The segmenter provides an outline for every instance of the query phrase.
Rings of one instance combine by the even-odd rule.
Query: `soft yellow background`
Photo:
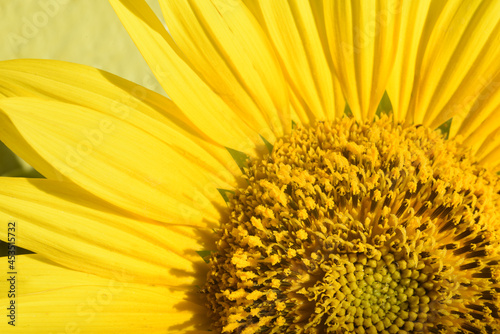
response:
[[[121,76],[158,92],[163,93],[157,81],[116,16],[107,0],[0,0],[0,60],[4,60],[20,58],[31,58],[54,59],[68,61],[93,66]],[[16,157],[11,154],[8,149],[0,145],[0,175],[21,176],[33,176],[32,170]],[[148,0],[150,5],[160,18],[162,17],[158,1]]]

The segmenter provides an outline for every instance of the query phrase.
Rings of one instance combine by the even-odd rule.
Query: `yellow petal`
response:
[[[292,119],[294,122],[298,122],[305,125],[309,124],[312,120],[317,119],[313,112],[309,109],[304,101],[300,99],[297,92],[290,88],[289,91],[290,104],[291,104]]]
[[[168,95],[188,119],[209,137],[223,146],[246,152],[257,144],[262,144],[258,134],[258,124],[247,124],[240,118],[238,110],[234,109],[225,102],[206,82],[202,80],[191,66],[188,59],[184,56],[158,19],[144,1],[118,0],[109,0],[120,19],[148,63],[153,72]]]
[[[492,169],[497,172],[500,171],[500,127],[498,127],[498,118],[496,122],[497,128],[486,137],[485,140],[479,148],[476,155],[482,164]]]
[[[474,102],[470,111],[466,114],[457,115],[453,118],[452,125],[452,134],[455,136],[460,136],[464,143],[471,147],[475,154],[481,145],[485,144],[489,145],[493,143],[485,143],[487,137],[500,126],[500,77],[498,74],[497,77],[489,83]]]
[[[208,166],[217,166],[215,159],[194,144],[190,145],[187,139],[172,132],[164,124],[146,116],[118,102],[107,109],[95,110],[66,103],[32,98],[9,98],[0,100],[0,113],[2,128],[0,138],[11,147],[18,145],[21,158],[24,149],[36,151],[40,158],[57,169],[63,179],[68,179],[101,198],[124,209],[142,216],[168,223],[204,226],[208,224],[216,225],[219,220],[219,213],[212,204],[212,200],[223,202],[215,188],[227,186],[211,171],[204,168],[206,162]],[[33,165],[38,170],[38,159]],[[213,191],[205,191],[206,186]]]
[[[475,154],[476,158],[491,168],[498,169],[500,160],[500,87],[500,72],[485,88],[473,102],[471,109],[467,114],[459,114],[454,116],[451,128],[450,135],[455,137],[466,145],[471,148],[473,154]]]
[[[24,255],[16,257],[16,275],[2,273],[0,288],[3,292],[0,298],[5,313],[16,316],[12,318],[4,316],[0,324],[0,332],[5,333],[92,333],[170,333],[179,331],[185,333],[203,333],[202,329],[207,329],[206,311],[196,298],[197,292],[186,289],[175,289],[144,283],[140,284],[128,283],[121,280],[122,272],[115,272],[115,276],[110,278],[101,278],[90,274],[74,271],[57,266],[38,255]],[[15,283],[15,297],[9,298],[7,293],[11,288],[11,282]],[[15,327],[7,322],[14,321]],[[6,311],[7,306],[12,309]]]
[[[44,60],[19,59],[15,60],[0,62],[0,94],[10,97],[14,96],[37,97],[53,99],[78,105],[97,110],[112,111],[122,114],[130,110],[130,115],[135,123],[139,121],[131,111],[134,110],[150,117],[163,123],[147,130],[168,138],[176,138],[187,152],[197,152],[196,160],[201,159],[205,160],[204,166],[221,177],[228,183],[232,183],[233,175],[239,174],[239,170],[224,147],[212,143],[209,138],[205,138],[168,98],[112,74],[91,67],[59,61]],[[31,151],[23,155],[23,158],[32,164],[38,163],[37,167],[45,177],[55,179],[61,176],[50,165],[44,164],[43,159],[33,159],[37,152]],[[217,157],[220,162],[210,166],[211,159],[206,159],[197,146],[202,146],[209,154]],[[10,147],[20,154],[19,149],[14,149],[21,144],[17,141],[12,143]]]
[[[298,96],[297,100],[302,102],[301,108],[309,115],[305,123],[313,122],[317,120],[333,119],[343,114],[345,102],[341,92],[334,89],[334,80],[337,80],[329,65],[318,29],[318,25],[310,1],[253,1],[245,1],[265,28],[271,39],[284,69],[294,95]]]
[[[419,71],[419,80],[413,94],[413,109],[409,115],[411,122],[422,123],[431,127],[437,127],[455,115],[460,114],[465,115],[474,101],[500,69],[498,40],[500,39],[500,1],[460,1],[456,0],[447,3],[434,27],[425,47],[425,51]]]
[[[359,119],[368,120],[372,119],[383,95],[395,60],[398,42],[401,17],[401,2],[396,0],[363,1],[359,0],[345,1],[325,0],[324,5],[326,27],[329,47],[335,71],[338,76],[345,97],[355,117]]]
[[[249,11],[239,2],[197,0],[185,1],[166,0],[161,2],[164,15],[169,30],[179,48],[207,84],[230,106],[237,109],[241,117],[249,124],[253,123],[260,134],[273,141],[275,136],[279,137],[291,128],[288,102],[286,88],[282,73],[273,51],[264,33]]]
[[[66,182],[41,179],[0,178],[0,219],[5,222],[0,229],[0,239],[8,240],[8,232],[15,233],[17,245],[43,255],[49,259],[69,268],[109,278],[116,272],[121,272],[128,282],[148,282],[152,284],[176,285],[199,284],[204,278],[203,268],[205,264],[196,252],[201,250],[214,249],[212,235],[209,229],[196,229],[179,226],[167,226],[139,220],[124,213],[73,185]],[[15,222],[9,227],[8,221]],[[7,228],[13,227],[14,231]]]
[[[400,41],[398,47],[398,51],[393,70],[388,85],[387,90],[392,104],[394,115],[396,121],[404,121],[408,112],[416,75],[423,55],[423,48],[432,28],[440,13],[442,8],[446,2],[442,1],[422,0],[424,1],[406,1],[402,2],[401,13],[402,16],[401,23]]]

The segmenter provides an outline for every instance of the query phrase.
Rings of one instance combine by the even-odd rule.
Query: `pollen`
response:
[[[500,185],[499,178],[476,162],[466,147],[423,126],[404,126],[385,116],[370,123],[359,123],[353,119],[345,118],[308,127],[296,127],[289,136],[276,142],[271,153],[261,159],[249,160],[245,170],[246,186],[236,190],[229,203],[229,218],[221,225],[217,248],[210,260],[208,276],[203,290],[215,332],[256,334],[287,333],[294,334],[351,333],[500,333],[500,255],[499,232]]]

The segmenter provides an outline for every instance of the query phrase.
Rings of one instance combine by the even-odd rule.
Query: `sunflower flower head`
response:
[[[0,178],[0,220],[20,226],[15,245],[37,253],[19,257],[18,329],[24,333],[107,333],[260,334],[421,333],[500,334],[500,155],[500,1],[494,0],[159,0],[156,14],[144,0],[108,0],[166,94],[159,94],[112,74],[91,67],[59,61],[24,59],[0,62],[0,140],[45,177],[40,179]],[[5,223],[0,224],[0,240],[12,240]],[[12,327],[2,320],[0,332],[12,333]],[[1,294],[2,306],[11,304],[7,294]],[[0,290],[9,289],[7,278],[1,280]]]
[[[497,322],[499,315],[499,242],[497,234],[500,184],[497,177],[477,164],[466,148],[425,127],[404,127],[385,116],[373,123],[361,123],[348,118],[295,129],[292,134],[276,143],[271,154],[258,161],[249,161],[245,177],[249,185],[238,190],[230,202],[231,212],[229,220],[222,225],[216,254],[212,257],[205,291],[216,329],[223,333],[393,333],[422,332],[428,333],[495,332],[500,329]]]

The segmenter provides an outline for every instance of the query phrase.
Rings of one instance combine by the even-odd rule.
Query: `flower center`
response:
[[[230,202],[230,217],[222,225],[216,251],[210,261],[210,269],[204,290],[216,332],[225,333],[400,333],[415,332],[438,333],[493,333],[500,330],[500,305],[498,216],[500,183],[497,177],[477,164],[466,149],[452,140],[444,140],[440,134],[421,126],[403,127],[385,117],[372,123],[361,124],[347,118],[332,122],[321,122],[310,128],[298,128],[288,137],[278,141],[270,155],[259,161],[250,161],[245,174],[249,186],[237,190]]]

